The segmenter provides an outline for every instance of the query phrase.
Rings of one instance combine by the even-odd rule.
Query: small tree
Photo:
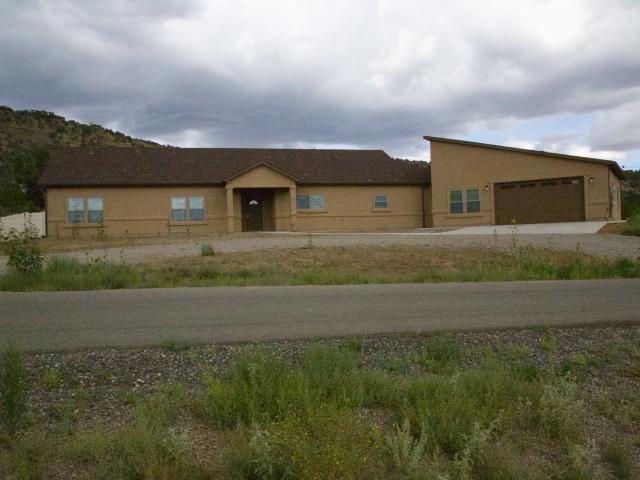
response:
[[[12,229],[5,233],[0,234],[0,249],[9,257],[8,264],[12,270],[23,273],[34,273],[42,271],[44,263],[44,258],[40,248],[36,242],[38,235],[36,229],[30,221],[25,221],[25,225],[22,232]]]

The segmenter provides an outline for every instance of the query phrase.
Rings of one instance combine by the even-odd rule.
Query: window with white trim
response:
[[[75,224],[84,223],[84,197],[72,197],[68,199],[68,224]]]
[[[189,221],[204,221],[204,197],[200,196],[189,196]]]
[[[467,213],[476,213],[480,212],[480,202],[479,189],[466,189],[466,209]]]
[[[470,189],[449,190],[449,211],[451,214],[478,213],[480,212],[480,189],[476,188]]]
[[[387,209],[389,208],[388,203],[388,198],[386,194],[377,194],[375,195],[374,196],[374,208],[377,209]]]
[[[463,196],[462,190],[451,190],[449,193],[450,213],[454,214],[458,214],[463,213],[464,209]]]
[[[299,210],[325,210],[325,200],[324,195],[320,194],[314,195],[297,195],[296,200],[296,208]]]
[[[186,221],[186,197],[183,196],[179,197],[171,197],[171,221],[176,222],[182,222]]]
[[[204,196],[177,196],[175,197],[171,197],[171,222],[197,222],[204,221]]]
[[[103,197],[88,197],[87,202],[87,222],[95,224],[102,224],[104,219],[103,208]]]

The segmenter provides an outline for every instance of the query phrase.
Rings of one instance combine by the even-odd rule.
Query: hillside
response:
[[[632,171],[634,170],[625,170],[625,178],[621,183],[621,200],[623,218],[627,218],[634,214],[640,214],[640,170]]]
[[[48,160],[51,149],[60,146],[120,146],[125,147],[134,146],[157,147],[157,143],[139,139],[93,124],[89,125],[66,119],[51,112],[31,110],[15,111],[5,106],[0,106],[0,216],[43,209],[43,195],[37,184],[37,179]]]
[[[51,112],[30,110],[15,111],[5,106],[0,106],[0,153],[10,150],[18,145],[26,143],[44,146],[81,146],[85,145],[140,146],[158,146],[154,142],[133,138],[127,135],[93,124],[89,125],[66,119]]]

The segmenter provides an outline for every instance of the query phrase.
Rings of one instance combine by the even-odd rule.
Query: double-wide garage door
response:
[[[505,224],[516,223],[520,224],[566,222],[581,221],[585,220],[584,203],[584,192],[583,177],[563,178],[521,182],[501,183],[495,185],[495,212],[497,224]]]

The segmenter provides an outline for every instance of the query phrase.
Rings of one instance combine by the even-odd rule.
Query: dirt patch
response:
[[[407,246],[351,246],[339,247],[279,249],[220,253],[210,257],[194,256],[171,260],[149,262],[142,265],[152,268],[158,268],[170,266],[189,267],[208,265],[227,271],[246,269],[275,268],[282,269],[292,272],[301,272],[313,269],[335,272],[348,272],[373,276],[406,276],[423,272],[427,268],[431,267],[446,271],[453,271],[465,266],[508,261],[516,258],[510,253],[496,249],[475,247]],[[576,254],[571,252],[548,252],[555,262],[569,261],[575,258]]]
[[[224,233],[216,234],[208,234],[202,235],[193,234],[187,235],[182,235],[174,234],[170,236],[160,236],[138,235],[115,237],[107,237],[103,239],[99,239],[93,236],[64,237],[55,237],[53,236],[39,239],[38,244],[44,252],[61,252],[90,251],[96,249],[141,247],[158,245],[162,246],[166,246],[186,244],[191,244],[203,241],[238,238],[244,235],[241,234],[228,234]]]
[[[609,234],[622,235],[625,224],[623,223],[608,223],[602,228],[598,231],[598,234]]]

